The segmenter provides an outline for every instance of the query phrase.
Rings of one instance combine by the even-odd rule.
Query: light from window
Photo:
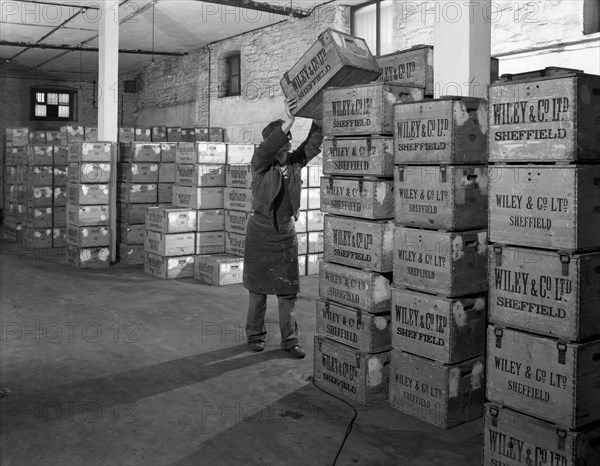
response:
[[[47,112],[46,109],[47,109],[46,105],[36,105],[35,108],[35,116],[38,117],[45,117],[47,116]]]
[[[393,0],[376,0],[363,5],[352,8],[352,22],[351,26],[352,34],[365,40],[371,52],[375,55],[383,55],[394,51],[393,42]]]
[[[46,91],[37,89],[32,92],[32,118],[38,119],[55,120],[70,120],[74,114],[74,102],[75,92],[57,92],[53,90]]]
[[[240,54],[236,53],[226,58],[227,78],[227,87],[225,95],[230,96],[235,96],[241,94],[241,85],[240,62]]]

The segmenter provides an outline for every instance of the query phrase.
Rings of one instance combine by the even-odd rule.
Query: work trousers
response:
[[[299,344],[298,333],[298,328],[295,313],[297,301],[297,293],[283,295],[277,295],[279,312],[279,323],[281,335],[281,349],[288,349]],[[267,295],[250,292],[249,293],[249,305],[247,317],[246,334],[248,343],[255,342],[265,342],[267,333],[265,325],[265,318],[267,306]]]

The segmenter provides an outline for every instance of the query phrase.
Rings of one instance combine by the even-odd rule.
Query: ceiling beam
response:
[[[48,49],[68,51],[97,52],[99,51],[99,47],[85,47],[64,45],[20,42],[0,40],[0,46],[6,46],[30,48],[41,49]],[[166,52],[135,49],[119,49],[119,53],[153,55],[172,56],[183,56],[187,53],[179,52]]]
[[[309,13],[305,10],[294,8],[290,6],[285,6],[273,5],[268,3],[251,0],[195,0],[204,3],[208,3],[254,10],[285,16],[292,16],[296,18],[305,18],[309,16]]]
[[[28,3],[44,5],[48,5],[64,7],[69,8],[86,9],[99,10],[99,7],[95,6],[87,5],[81,5],[70,3],[58,3],[49,1],[27,0],[17,0],[24,3]]]

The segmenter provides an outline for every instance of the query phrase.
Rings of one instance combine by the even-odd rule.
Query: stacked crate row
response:
[[[79,268],[104,268],[110,266],[112,241],[111,219],[114,214],[111,207],[115,194],[113,175],[113,170],[116,165],[116,144],[108,142],[71,142],[68,146],[68,162],[67,207],[67,241],[66,254],[67,262]]]
[[[456,97],[395,105],[395,129],[394,133],[395,171],[394,286],[392,292],[392,352],[390,372],[390,406],[445,429],[481,417],[483,413],[487,271],[487,104],[483,99]]]
[[[389,367],[391,340],[391,287],[393,267],[394,202],[393,185],[393,104],[401,102],[423,99],[423,87],[376,83],[346,87],[330,87],[325,90],[323,98],[324,112],[323,124],[325,134],[323,172],[325,176],[321,180],[321,210],[326,213],[324,221],[324,253],[320,268],[319,298],[317,305],[317,330],[315,340],[315,384],[366,406],[388,400],[389,386]]]
[[[27,197],[26,172],[28,157],[29,133],[28,128],[7,128],[5,134],[5,141],[3,147],[3,196],[4,204],[3,238],[12,241],[22,242],[23,237],[22,231],[27,209]]]
[[[504,76],[490,87],[489,125],[490,188],[489,205],[489,322],[487,334],[486,399],[484,430],[484,464],[554,464],[559,465],[600,464],[600,397],[599,393],[600,365],[600,76],[549,67],[544,71]]]

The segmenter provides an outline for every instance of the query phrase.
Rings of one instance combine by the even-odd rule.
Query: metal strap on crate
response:
[[[567,435],[567,431],[563,429],[559,428],[556,429],[557,437],[557,446],[560,451],[565,451],[566,439]]]
[[[571,259],[569,254],[567,253],[559,253],[560,261],[562,265],[562,275],[564,276],[568,276],[569,274],[569,264]]]
[[[494,335],[496,336],[496,340],[495,344],[496,348],[502,348],[502,344],[503,330],[504,329],[495,327],[494,330]]]
[[[447,168],[445,165],[441,165],[440,168],[441,181],[442,183],[446,183],[447,181]]]
[[[400,165],[398,166],[397,167],[398,177],[398,181],[400,182],[404,182],[404,166]]]
[[[491,406],[490,406],[489,410],[491,417],[492,426],[497,427],[498,423],[498,418],[499,410],[497,406],[493,405]]]
[[[562,365],[566,365],[566,357],[567,345],[565,341],[563,341],[559,340],[556,345],[557,345],[558,355],[558,363]]]
[[[496,266],[498,267],[502,266],[502,247],[498,245],[494,245],[493,247],[493,251],[495,255],[496,259]]]

